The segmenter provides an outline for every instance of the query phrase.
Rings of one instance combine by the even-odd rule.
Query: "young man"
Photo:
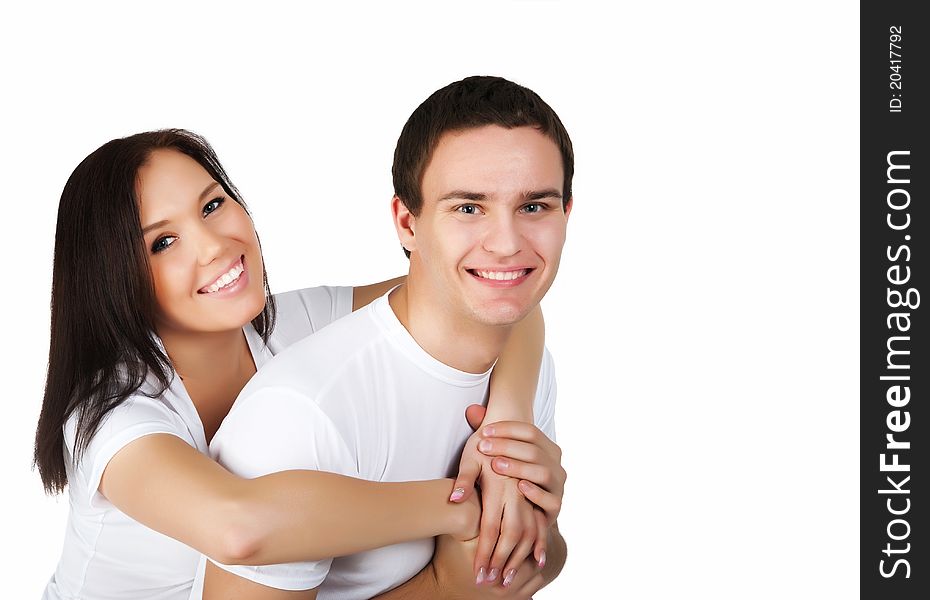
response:
[[[399,239],[411,261],[407,281],[384,297],[282,352],[247,385],[210,445],[219,463],[247,478],[285,469],[317,469],[378,481],[407,481],[443,477],[454,471],[470,431],[462,415],[467,406],[484,402],[490,371],[515,325],[535,308],[549,288],[557,272],[571,206],[572,151],[570,140],[557,116],[534,92],[497,77],[472,77],[438,90],[413,113],[400,136],[395,154],[393,216]],[[442,536],[434,554],[434,540],[419,540],[334,559],[259,567],[221,567],[205,564],[204,598],[368,598],[391,589],[383,598],[448,598],[451,589],[466,598],[488,594],[527,597],[557,574],[564,562],[564,544],[554,524],[563,481],[556,481],[548,491],[520,488],[547,512],[549,559],[541,573],[529,568],[505,575],[509,588],[477,586],[470,574],[475,544]],[[558,470],[558,447],[530,425],[513,425],[514,449],[548,473]],[[552,439],[555,387],[551,356],[543,359],[534,407],[534,422]]]

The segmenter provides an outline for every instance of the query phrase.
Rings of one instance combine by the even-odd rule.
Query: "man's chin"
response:
[[[492,306],[484,306],[472,312],[477,321],[488,326],[504,327],[514,325],[527,316],[532,308],[521,304],[519,305],[512,303],[497,303]]]

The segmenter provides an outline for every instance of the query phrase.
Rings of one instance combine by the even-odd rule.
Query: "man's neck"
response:
[[[404,326],[420,347],[434,358],[447,365],[467,373],[482,373],[488,370],[498,358],[512,330],[511,326],[501,327],[482,324],[460,315],[451,314],[441,299],[433,298],[420,289],[413,278],[408,277],[407,282],[394,290],[389,297],[389,304],[400,322]]]

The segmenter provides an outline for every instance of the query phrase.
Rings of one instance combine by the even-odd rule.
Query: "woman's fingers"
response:
[[[482,437],[495,437],[508,438],[533,443],[541,443],[549,439],[546,435],[539,430],[536,426],[528,423],[517,421],[500,421],[484,426],[481,430]]]
[[[451,492],[450,497],[450,502],[463,502],[474,492],[475,484],[481,471],[481,466],[479,462],[471,457],[463,454],[460,464],[458,473]]]
[[[552,525],[555,521],[560,513],[562,502],[562,495],[549,492],[543,489],[529,481],[521,480],[518,485],[519,488],[526,498],[545,512],[548,525]]]
[[[539,569],[544,568],[546,563],[546,553],[548,542],[549,525],[546,514],[539,509],[534,512],[534,518],[537,529],[536,540],[533,551],[533,557]]]
[[[521,567],[526,568],[525,564],[535,545],[537,532],[535,514],[536,510],[527,501],[520,499],[522,505],[520,518],[523,534],[507,557],[503,556],[501,561],[506,558],[506,562],[501,569],[501,584],[505,587],[510,587]],[[492,562],[497,559],[497,551]]]
[[[485,438],[478,441],[477,448],[483,454],[489,456],[505,456],[526,462],[539,463],[557,463],[556,458],[548,453],[542,448],[535,444],[506,438]]]
[[[460,459],[459,471],[453,486],[453,489],[450,495],[450,501],[455,502],[460,502],[464,501],[470,497],[474,491],[476,482],[482,471],[482,463],[484,460],[483,454],[478,451],[477,446],[479,442],[478,436],[474,434],[468,438]]]
[[[519,560],[514,561],[515,549],[519,549],[525,538],[530,535],[531,541],[535,532],[530,526],[529,520],[532,516],[532,506],[517,493],[514,504],[505,504],[500,536],[489,564],[488,583],[500,583],[505,580],[511,568],[519,565],[529,552],[529,548],[523,550],[524,554]]]
[[[487,583],[490,574],[490,565],[491,556],[498,542],[501,530],[501,523],[503,512],[503,495],[499,493],[489,493],[485,490],[482,498],[483,502],[478,542],[476,550],[474,566],[477,584]]]
[[[563,492],[566,478],[566,472],[561,466],[549,467],[543,465],[523,462],[505,457],[496,457],[491,462],[492,469],[498,474],[531,482],[547,491],[561,496]]]

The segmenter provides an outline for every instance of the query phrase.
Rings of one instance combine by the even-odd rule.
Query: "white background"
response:
[[[389,221],[390,167],[395,140],[409,113],[433,90],[470,74],[500,74],[535,89],[557,110],[573,138],[576,153],[575,202],[560,275],[545,302],[548,340],[560,371],[559,433],[569,477],[561,523],[571,551],[563,576],[536,598],[849,598],[858,593],[858,276],[859,6],[841,2],[590,3],[523,0],[467,3],[351,2],[329,5],[183,2],[32,5],[0,14],[0,158],[2,201],[3,402],[7,409],[2,443],[5,598],[38,598],[60,552],[67,501],[44,496],[37,473],[30,470],[32,438],[41,400],[47,354],[52,249],[58,196],[70,172],[84,156],[111,138],[160,127],[187,127],[208,137],[253,210],[273,289],[373,282],[403,273],[406,265]]]

